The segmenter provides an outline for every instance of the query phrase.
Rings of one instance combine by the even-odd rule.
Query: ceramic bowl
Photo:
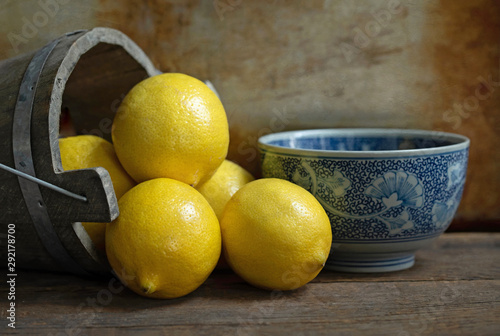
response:
[[[468,159],[469,138],[459,135],[433,131],[386,129],[323,129],[282,132],[264,136],[258,139],[263,177],[281,178],[296,183],[311,192],[323,206],[330,219],[333,236],[332,249],[325,268],[338,271],[353,272],[381,272],[401,270],[412,267],[416,250],[431,242],[447,229],[453,218],[459,204],[464,186]]]

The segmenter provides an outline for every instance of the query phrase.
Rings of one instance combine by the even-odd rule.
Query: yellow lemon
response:
[[[125,194],[119,201],[120,214],[118,218],[107,226],[106,237],[106,250],[109,261],[114,271],[125,285],[138,294],[154,298],[176,298],[192,292],[202,284],[214,269],[221,252],[221,239],[219,223],[215,214],[205,198],[197,191],[185,183],[166,178],[158,178],[141,183]]]
[[[237,191],[244,185],[254,180],[254,177],[246,170],[237,164],[228,160],[224,160],[224,161],[211,178],[203,184],[198,185],[197,189],[207,200],[220,221],[222,213],[226,204]],[[222,254],[217,266],[216,269],[227,269],[228,266]]]
[[[118,199],[136,184],[134,181],[126,172],[121,165],[116,155],[112,144],[104,139],[93,135],[82,135],[64,138],[59,140],[59,145],[63,170],[72,170],[96,167],[102,167],[107,170],[111,178],[117,199]],[[88,234],[95,245],[99,249],[104,250],[104,239],[106,223],[96,223],[90,222],[88,223],[82,223]]]
[[[237,191],[225,207],[220,224],[223,242],[224,256],[233,270],[250,284],[265,289],[288,290],[296,289],[314,279],[326,262],[331,247],[332,235],[329,219],[325,211],[317,200],[306,190],[288,181],[277,179],[261,179],[248,183]]]
[[[223,210],[226,204],[235,193],[244,185],[254,180],[254,177],[246,170],[237,164],[228,160],[224,160],[224,161],[212,177],[207,181],[196,188],[207,200],[212,207],[218,218],[220,221]]]
[[[113,122],[112,137],[118,157],[128,173],[138,182],[161,177],[172,178],[194,186],[210,178],[224,160],[228,151],[229,135],[227,118],[222,104],[216,95],[202,82],[187,75],[175,73],[168,73],[149,78],[139,83],[129,92],[120,106]]]

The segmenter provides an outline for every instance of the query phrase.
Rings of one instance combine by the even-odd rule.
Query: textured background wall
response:
[[[97,26],[113,27],[126,33],[142,47],[160,70],[181,72],[212,81],[220,93],[228,114],[231,128],[231,145],[229,157],[258,174],[258,157],[255,149],[257,137],[265,133],[290,129],[328,127],[393,127],[441,130],[464,134],[472,139],[467,185],[455,227],[477,227],[500,222],[500,2],[495,0],[441,1],[393,0],[256,1],[234,0],[196,1],[67,0],[2,0],[0,4],[0,60],[38,48],[64,32]]]

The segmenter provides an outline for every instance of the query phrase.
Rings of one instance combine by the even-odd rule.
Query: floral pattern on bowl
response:
[[[307,150],[287,148],[282,152],[279,146],[260,145],[263,177],[281,178],[294,182],[312,193],[323,206],[329,216],[332,227],[333,238],[332,253],[337,251],[357,250],[357,243],[365,253],[369,251],[386,252],[390,255],[395,249],[387,246],[400,244],[411,242],[429,241],[444,232],[451,222],[459,204],[464,187],[468,156],[468,141],[461,146],[452,146],[447,151],[447,146],[440,144],[435,148],[430,147],[422,150],[386,150],[392,146],[402,144],[417,147],[419,143],[397,138],[369,137],[362,137],[361,144],[343,138],[321,141],[314,139],[314,146],[333,143],[338,147],[382,148],[376,151],[340,151],[337,157],[336,151]],[[413,259],[407,254],[391,260],[407,259],[406,265],[413,265]],[[375,243],[384,245],[384,250],[378,250]],[[286,141],[280,140],[282,146],[286,147]],[[383,138],[383,143],[374,143]],[[300,141],[304,142],[303,137],[298,136]],[[399,263],[396,268],[401,270]]]
[[[361,239],[386,238],[390,236],[397,236],[402,238],[406,236],[415,237],[415,233],[424,236],[444,231],[450,223],[457,208],[465,178],[465,167],[467,155],[463,152],[449,154],[435,162],[437,158],[425,159],[420,158],[401,160],[378,160],[371,165],[364,161],[343,162],[337,167],[329,166],[328,171],[322,167],[330,165],[323,159],[298,159],[284,161],[277,157],[273,159],[268,156],[263,167],[263,176],[280,176],[303,187],[316,196],[330,216],[336,223],[334,229],[334,239],[344,238]],[[428,176],[429,172],[422,168],[425,164],[439,168],[435,179]],[[347,233],[351,229],[343,227],[357,223],[361,226],[358,231]],[[416,223],[411,218],[422,216]],[[408,167],[406,172],[397,168]],[[422,180],[426,181],[428,187],[424,187]],[[425,212],[432,213],[432,217],[427,216]],[[365,173],[358,173],[366,167]],[[381,228],[382,223],[386,228]],[[369,209],[375,209],[371,213]]]

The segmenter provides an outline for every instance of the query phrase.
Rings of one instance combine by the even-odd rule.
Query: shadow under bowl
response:
[[[464,186],[468,159],[469,139],[463,136],[449,133],[419,130],[393,129],[320,129],[292,131],[270,134],[260,138],[258,143],[261,154],[262,177],[285,179],[303,187],[314,195],[324,208],[330,220],[333,238],[331,251],[325,269],[349,272],[382,272],[402,270],[414,265],[414,254],[420,248],[430,243],[446,230],[453,218],[460,202]]]

